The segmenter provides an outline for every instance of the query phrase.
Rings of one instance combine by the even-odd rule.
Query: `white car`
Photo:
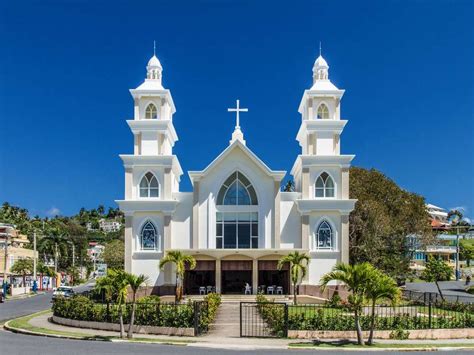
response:
[[[54,299],[58,297],[59,296],[64,297],[66,298],[71,297],[75,294],[73,288],[68,286],[61,286],[54,290],[52,297]]]

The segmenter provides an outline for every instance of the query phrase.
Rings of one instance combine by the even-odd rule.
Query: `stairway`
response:
[[[240,337],[240,302],[224,302],[219,306],[218,311],[213,323],[209,325],[209,330],[206,336],[226,338],[233,337]]]

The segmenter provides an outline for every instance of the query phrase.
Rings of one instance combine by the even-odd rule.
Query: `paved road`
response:
[[[142,344],[116,343],[96,341],[72,340],[50,338],[15,334],[4,331],[0,331],[0,353],[11,355],[37,354],[54,355],[62,355],[67,352],[68,355],[85,354],[104,354],[119,355],[142,354],[197,355],[241,354],[256,354],[255,350],[244,351],[240,350],[226,350],[179,346],[173,346],[154,344]],[[257,353],[264,355],[281,354],[294,354],[316,353],[311,350],[306,351],[302,350],[298,351],[292,350],[262,350]],[[340,352],[330,351],[319,351],[315,354],[333,355]],[[386,352],[372,351],[369,354],[386,354]],[[422,355],[427,352],[412,352],[409,354],[417,354]],[[473,354],[467,351],[465,352],[455,352],[458,354]]]
[[[2,322],[14,318],[34,313],[40,311],[45,310],[51,307],[51,302],[52,292],[48,292],[48,293],[27,298],[23,299],[11,300],[0,304],[0,322]],[[93,283],[87,283],[89,284],[82,285],[75,288],[75,292],[83,292],[90,289],[93,285]]]

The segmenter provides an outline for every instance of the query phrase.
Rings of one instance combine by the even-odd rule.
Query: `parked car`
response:
[[[75,293],[72,287],[66,286],[61,286],[54,290],[52,297],[54,299],[58,297],[63,297],[67,298],[72,297]]]

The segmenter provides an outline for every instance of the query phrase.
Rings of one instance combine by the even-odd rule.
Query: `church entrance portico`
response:
[[[222,294],[244,294],[247,283],[250,287],[250,290],[252,290],[253,280],[252,282],[253,274],[253,264],[252,260],[221,260],[221,290]]]
[[[207,294],[209,289],[215,292],[216,282],[216,260],[197,260],[195,269],[190,270],[188,265],[186,268],[184,280],[184,293],[188,295],[196,295],[200,293],[200,288],[204,287]]]

